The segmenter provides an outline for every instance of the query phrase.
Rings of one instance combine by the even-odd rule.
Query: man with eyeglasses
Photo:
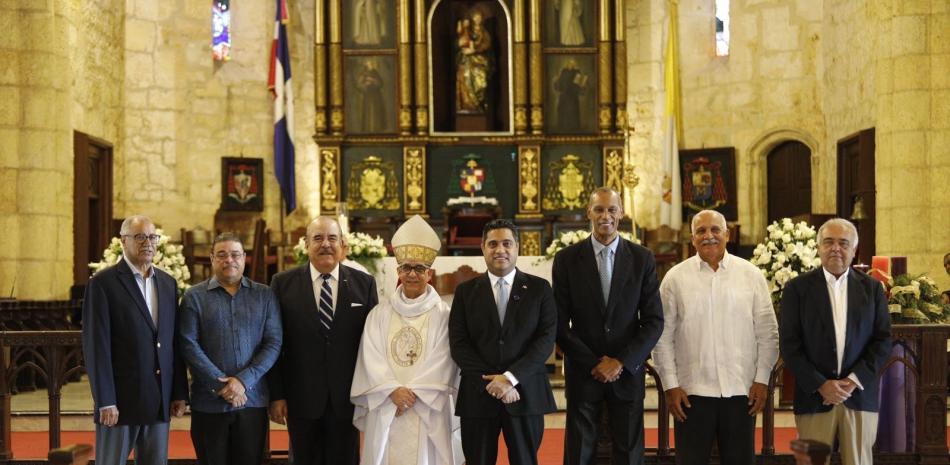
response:
[[[483,229],[482,249],[488,272],[459,285],[454,297],[450,315],[449,330],[452,356],[462,370],[456,412],[460,418],[462,447],[467,465],[492,465],[496,463],[499,433],[504,435],[510,465],[538,465],[537,454],[544,432],[544,415],[556,409],[545,366],[546,361],[553,352],[557,315],[553,293],[550,284],[542,278],[524,273],[516,268],[518,253],[518,227],[509,220],[499,219],[487,223]]]
[[[264,458],[265,438],[268,428],[268,387],[264,376],[275,362],[280,351],[282,332],[279,309],[275,296],[269,287],[252,281],[244,276],[246,255],[239,237],[231,233],[222,233],[212,241],[212,278],[189,288],[183,298],[179,326],[181,351],[191,373],[191,435],[199,465],[259,465]]]
[[[95,463],[110,465],[125,464],[130,452],[134,449],[136,463],[147,465],[164,465],[167,461],[170,415],[180,416],[184,413],[188,394],[185,368],[175,343],[178,303],[175,279],[151,264],[160,238],[154,225],[148,217],[137,215],[125,218],[120,229],[123,256],[116,264],[99,272],[88,281],[83,302],[82,335],[84,357],[94,403],[94,420],[96,424]]]
[[[345,238],[336,219],[320,216],[307,227],[306,243],[309,259],[308,264],[277,274],[270,285],[277,298],[280,308],[284,333],[282,350],[277,362],[267,375],[271,397],[269,412],[271,420],[288,426],[291,457],[294,465],[355,465],[359,459],[359,434],[353,423],[353,405],[350,401],[350,391],[360,340],[368,313],[378,302],[376,283],[372,276],[343,265]]]
[[[420,216],[415,215],[401,225],[392,238],[392,242],[400,284],[388,299],[381,302],[369,314],[363,334],[351,391],[351,400],[355,406],[354,423],[364,434],[364,445],[361,457],[362,464],[415,465],[419,464],[450,465],[462,463],[460,446],[453,441],[454,407],[451,403],[457,390],[458,369],[450,354],[448,334],[449,307],[429,283],[434,275],[431,266],[442,246],[440,237]]]

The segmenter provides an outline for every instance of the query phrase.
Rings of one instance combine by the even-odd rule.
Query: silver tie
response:
[[[601,250],[600,254],[599,273],[605,306],[607,303],[609,298],[612,268],[612,250],[606,247]]]
[[[497,290],[496,303],[499,317],[499,321],[503,324],[505,319],[507,303],[508,303],[508,291],[505,279],[498,279],[496,286]]]

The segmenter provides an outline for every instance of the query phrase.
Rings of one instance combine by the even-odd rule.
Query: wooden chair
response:
[[[463,265],[455,271],[450,273],[445,273],[436,275],[433,280],[433,286],[441,296],[445,296],[454,294],[456,286],[468,280],[481,275],[482,273],[477,272],[468,265]]]
[[[795,458],[796,465],[824,465],[828,456],[832,453],[830,446],[821,442],[813,440],[804,440],[798,439],[791,441],[791,449]]]
[[[210,231],[198,227],[193,230],[188,230],[181,227],[182,249],[182,253],[185,259],[186,264],[191,272],[191,284],[200,282],[208,278],[211,272],[211,251],[212,235]]]
[[[448,255],[481,255],[481,241],[483,227],[489,222],[501,216],[501,208],[497,206],[475,207],[455,207],[442,208],[446,224],[446,250]]]

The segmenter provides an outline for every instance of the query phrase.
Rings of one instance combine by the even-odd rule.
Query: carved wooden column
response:
[[[400,133],[404,135],[410,134],[412,129],[412,85],[413,81],[411,67],[412,59],[410,38],[410,15],[409,0],[399,0],[398,7],[397,25],[398,33],[398,61],[399,91],[398,99],[399,103],[398,122]]]
[[[514,133],[519,134],[526,134],[528,127],[528,111],[527,107],[528,83],[527,48],[525,41],[525,0],[514,0],[513,31],[513,42],[514,84],[513,88],[514,116]]]
[[[325,4],[324,0],[315,0],[314,37],[314,77],[315,125],[314,129],[316,135],[325,135],[327,131],[327,77],[326,73],[327,67],[326,26]]]
[[[920,333],[920,375],[916,395],[916,414],[917,452],[920,456],[920,464],[949,464],[947,440],[947,349],[948,325],[914,325]],[[895,341],[898,340],[899,330],[896,324],[892,331]]]
[[[429,103],[428,94],[429,90],[428,73],[426,21],[427,13],[424,0],[415,0],[414,13],[414,28],[413,32],[414,42],[414,50],[415,82],[414,89],[415,117],[416,133],[422,135],[427,134],[429,128],[428,107]]]
[[[320,211],[321,215],[336,215],[337,204],[341,199],[341,189],[340,184],[342,164],[341,166],[341,155],[339,147],[320,147],[319,152],[320,188]]]
[[[627,114],[626,110],[627,90],[627,62],[625,36],[625,6],[626,2],[623,0],[615,0],[615,8],[614,12],[615,24],[613,49],[614,53],[614,91],[615,119],[615,130],[620,133],[623,133],[627,126]]]
[[[612,78],[613,72],[611,43],[612,39],[611,28],[612,24],[611,15],[611,0],[600,0],[598,56],[598,125],[601,133],[610,133],[613,121],[612,108],[613,103],[612,94],[613,89]]]
[[[341,0],[327,0],[329,4],[329,22],[330,38],[329,49],[330,61],[329,65],[330,91],[330,127],[333,134],[343,134],[343,63],[341,38],[342,34]]]
[[[540,0],[527,0],[530,2],[529,52],[528,74],[530,81],[529,97],[530,107],[530,115],[531,133],[540,135],[543,131],[543,113],[542,109],[543,99],[543,63],[541,37],[542,10],[540,4]]]

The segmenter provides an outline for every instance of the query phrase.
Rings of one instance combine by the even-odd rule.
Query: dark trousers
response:
[[[346,415],[342,415],[334,412],[332,406],[328,403],[321,418],[288,418],[288,433],[290,441],[290,462],[294,465],[357,465],[359,461],[359,431],[353,426],[352,412]]]
[[[191,435],[199,465],[260,465],[264,457],[265,438],[268,430],[268,419],[266,407],[256,408],[256,407],[221,413],[208,413],[193,411],[191,415]]]
[[[606,405],[608,422],[612,444],[611,461],[612,465],[642,465],[644,461],[643,400],[640,396],[633,400],[618,399],[610,389],[605,389],[605,399],[598,401],[589,401],[568,397],[567,408],[565,449],[563,464],[568,465],[595,465],[602,406]]]
[[[748,414],[748,396],[735,396],[727,398],[692,396],[688,396],[691,407],[685,410],[686,422],[674,421],[675,448],[676,464],[681,465],[708,465],[713,443],[718,437],[719,463],[733,465],[755,465],[754,441],[755,417]]]
[[[498,436],[500,431],[503,435],[508,451],[508,460],[511,465],[538,465],[537,452],[541,444],[544,428],[544,420],[543,415],[512,416],[503,408],[498,416],[485,418],[464,416],[460,418],[462,447],[467,465],[495,465],[498,451]]]

